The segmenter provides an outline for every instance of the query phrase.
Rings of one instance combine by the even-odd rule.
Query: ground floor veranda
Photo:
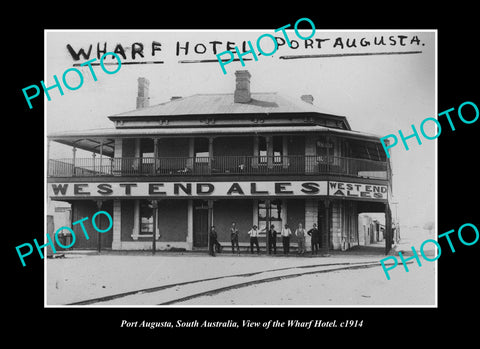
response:
[[[220,244],[229,251],[231,246],[230,227],[234,221],[239,231],[239,246],[245,252],[250,246],[249,230],[256,224],[260,231],[259,243],[262,251],[266,252],[267,236],[264,229],[273,224],[277,232],[277,253],[282,253],[281,227],[288,224],[293,234],[289,242],[294,251],[297,245],[295,230],[300,223],[308,231],[316,224],[320,232],[320,247],[322,251],[348,250],[358,246],[364,246],[384,241],[386,251],[390,248],[393,237],[388,228],[391,223],[390,210],[386,202],[348,199],[316,198],[259,198],[242,199],[209,198],[205,200],[192,199],[164,199],[160,200],[140,199],[123,199],[97,200],[87,199],[71,200],[70,226],[75,234],[73,249],[150,250],[176,250],[208,250],[208,227],[215,226]],[[100,231],[112,226],[106,233],[99,233],[92,224],[91,218],[100,210],[105,211],[112,217],[111,223],[106,215],[97,215],[95,225]],[[383,222],[365,220],[362,213],[374,213],[383,215]],[[49,232],[52,236],[60,227],[53,222]],[[67,235],[64,240],[60,237],[66,246],[71,240],[67,230],[62,230]],[[306,236],[306,249],[311,250],[310,237]],[[155,232],[155,243],[151,240]],[[55,243],[57,250],[63,249]],[[74,223],[82,219],[82,224]]]

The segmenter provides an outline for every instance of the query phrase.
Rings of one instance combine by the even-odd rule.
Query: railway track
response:
[[[381,266],[377,260],[370,262],[352,262],[321,264],[280,268],[254,272],[200,279],[175,283],[121,293],[67,304],[72,306],[89,305],[100,306],[123,305],[172,305],[200,297],[212,295],[231,290],[263,283],[298,277],[306,275],[333,272],[335,271],[377,267]]]

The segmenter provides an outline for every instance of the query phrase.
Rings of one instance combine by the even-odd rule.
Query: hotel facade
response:
[[[278,232],[287,223],[293,232],[300,222],[308,231],[316,222],[321,234],[321,249],[326,250],[347,250],[360,244],[384,239],[386,252],[390,249],[393,239],[389,200],[392,188],[390,165],[378,136],[352,130],[346,117],[324,113],[314,103],[312,95],[305,95],[294,98],[274,93],[255,93],[250,91],[251,74],[246,70],[236,71],[231,93],[199,94],[186,97],[173,97],[165,103],[149,106],[149,81],[143,77],[138,79],[137,109],[108,117],[114,125],[111,129],[50,133],[47,137],[47,194],[50,200],[71,203],[71,223],[90,217],[82,223],[90,238],[85,237],[81,224],[72,224],[76,239],[73,249],[141,250],[164,250],[168,249],[207,250],[209,226],[215,225],[219,241],[225,248],[230,246],[230,223],[237,222],[240,246],[249,246],[248,232],[254,224],[262,230],[273,224]],[[359,225],[359,215],[366,212],[384,213],[386,231],[375,239],[365,239]],[[112,218],[112,229],[106,233],[100,233],[92,226],[91,217],[100,210],[108,212]],[[71,158],[51,159],[48,152],[52,141],[72,147]],[[106,215],[98,215],[96,225],[101,229],[110,226]],[[77,148],[91,152],[90,157],[77,157]],[[266,233],[261,233],[260,244],[265,249]],[[276,249],[282,250],[279,233]],[[292,236],[292,246],[297,243]]]

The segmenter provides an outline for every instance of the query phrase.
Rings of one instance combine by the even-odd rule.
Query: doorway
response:
[[[193,205],[193,247],[208,247],[208,202],[203,200],[194,200]]]

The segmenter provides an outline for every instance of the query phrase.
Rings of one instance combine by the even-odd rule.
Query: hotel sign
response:
[[[112,182],[80,182],[58,183],[48,183],[48,194],[51,199],[62,198],[76,199],[81,198],[141,198],[204,197],[228,197],[291,196],[301,197],[322,196],[330,196],[351,198],[355,197],[382,200],[387,200],[387,187],[382,185],[374,185],[354,183],[323,181],[259,181],[255,182],[240,181],[236,182]]]
[[[361,198],[382,199],[387,200],[387,186],[381,185],[376,185],[356,183],[343,182],[329,181],[328,186],[329,192],[329,196],[340,197],[346,197],[350,198],[354,197]]]

